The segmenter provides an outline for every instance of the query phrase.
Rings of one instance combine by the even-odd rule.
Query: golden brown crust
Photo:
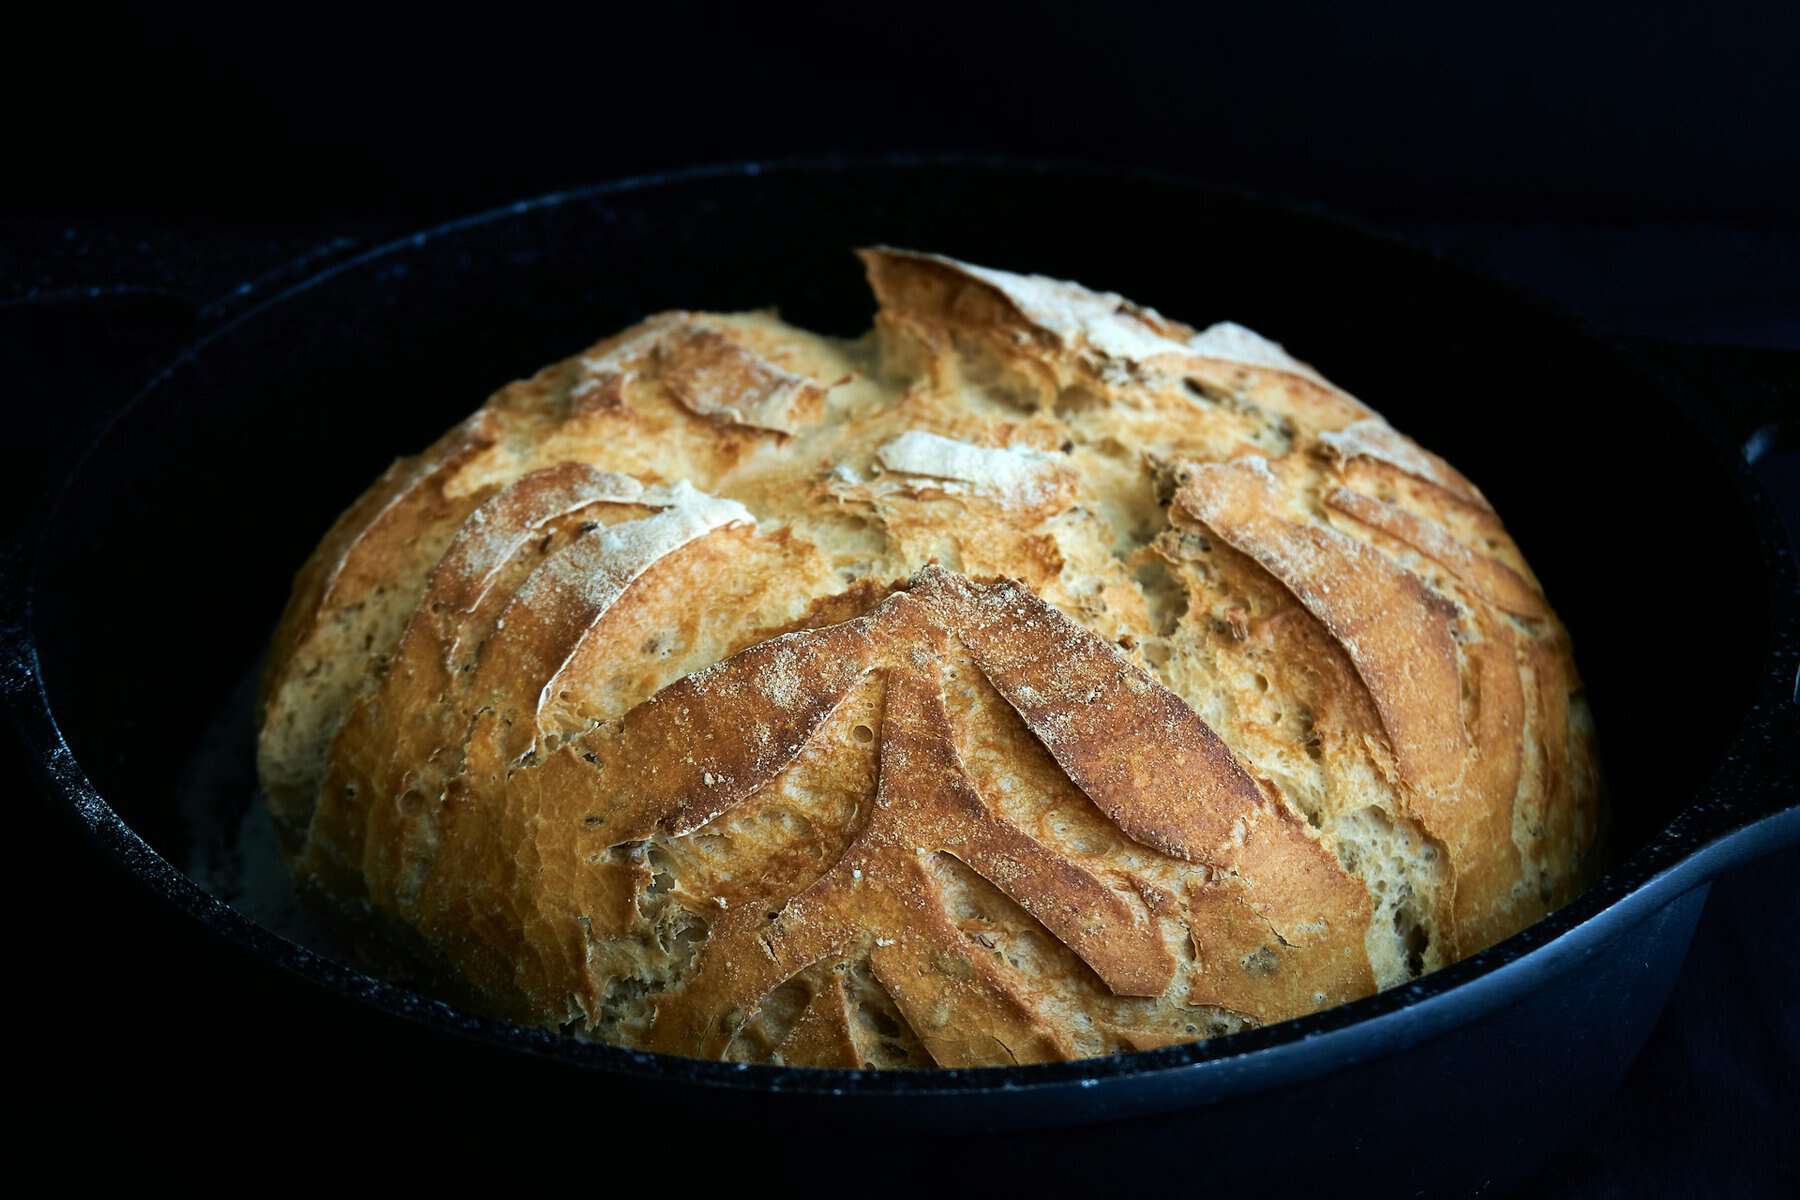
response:
[[[1452,498],[1481,509],[1491,511],[1486,499],[1475,486],[1445,461],[1398,432],[1376,415],[1356,421],[1340,430],[1319,434],[1317,443],[1326,455],[1341,462],[1372,461],[1388,466],[1438,488]]]
[[[453,694],[469,684],[470,642],[478,630],[484,638],[513,597],[495,586],[519,552],[557,520],[595,504],[630,504],[642,497],[643,487],[630,477],[600,472],[582,463],[566,463],[524,476],[472,512],[441,559],[377,687],[361,696],[336,734],[306,847],[308,871],[331,874],[338,888],[351,890],[389,876],[367,868],[366,854],[416,856],[417,817],[433,779],[450,777],[460,764],[445,759],[446,752],[460,746],[467,728],[459,728]],[[377,795],[400,798],[392,805],[370,803]]]
[[[259,695],[259,726],[264,744],[277,737],[313,747],[328,738],[357,682],[352,663],[381,632],[375,621],[382,609],[368,603],[371,593],[393,584],[388,572],[413,548],[431,545],[443,531],[454,528],[474,505],[474,498],[449,495],[447,486],[459,470],[494,444],[493,421],[484,410],[452,431],[421,456],[397,463],[338,521],[298,575],[293,594],[274,637]],[[299,755],[295,770],[270,770],[271,755],[264,753],[263,785],[278,827],[292,845],[311,817],[317,783],[317,755]]]
[[[657,358],[665,364],[660,380],[685,406],[698,415],[748,427],[790,434],[821,417],[827,388],[806,377],[789,372],[729,338],[720,330],[693,323],[671,332],[657,344]]]
[[[1455,609],[1413,575],[1377,551],[1324,526],[1283,520],[1277,482],[1261,459],[1249,459],[1226,464],[1197,464],[1175,502],[1286,585],[1347,652],[1375,703],[1403,777],[1428,799],[1454,786],[1467,756],[1467,736],[1460,720],[1460,679],[1448,617]]]
[[[1449,569],[1485,599],[1503,610],[1528,618],[1543,618],[1551,614],[1540,591],[1502,561],[1471,549],[1440,524],[1415,515],[1402,508],[1338,486],[1326,494],[1326,504],[1409,545]]]
[[[1525,703],[1518,665],[1518,639],[1504,620],[1491,612],[1479,618],[1479,639],[1464,645],[1472,677],[1470,728],[1475,756],[1462,790],[1476,799],[1456,825],[1450,852],[1458,873],[1454,915],[1459,946],[1464,954],[1485,947],[1510,932],[1517,919],[1512,915],[1512,886],[1520,877],[1519,850],[1513,839],[1513,801],[1519,786]]]
[[[385,557],[382,536],[391,543],[412,535],[420,523],[418,510],[442,502],[442,481],[466,458],[492,444],[492,422],[484,411],[456,428],[421,455],[396,462],[334,524],[296,578],[292,596],[271,648],[271,662],[278,665],[290,660],[299,644],[337,609],[356,602],[356,595],[381,584]],[[272,672],[264,678],[262,702],[267,705],[279,672]]]
[[[509,388],[425,455],[390,472],[334,528],[302,574],[270,658],[259,752],[264,780],[307,888],[417,943],[495,1013],[667,1052],[821,1065],[984,1065],[1147,1048],[1288,1018],[1389,985],[1499,938],[1569,894],[1595,829],[1591,741],[1564,635],[1479,490],[1281,348],[1233,325],[1197,331],[1113,295],[884,249],[863,254],[881,306],[874,342],[833,344],[759,315],[664,314]]]
[[[850,1003],[839,975],[832,971],[815,972],[822,977],[816,981],[799,1018],[776,1047],[774,1057],[780,1062],[825,1067],[853,1068],[861,1065],[863,1057],[851,1027]]]

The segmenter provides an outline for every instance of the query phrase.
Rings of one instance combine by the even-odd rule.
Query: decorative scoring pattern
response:
[[[832,1065],[981,1065],[1143,1048],[1286,1018],[1354,998],[1501,938],[1570,894],[1597,839],[1591,736],[1561,626],[1479,490],[1284,350],[1235,325],[1198,332],[1115,296],[902,251],[865,254],[881,307],[875,341],[829,344],[762,316],[664,315],[511,388],[417,459],[397,465],[335,526],[298,579],[262,695],[261,774],[300,883],[465,999],[504,1014],[671,1053]]]

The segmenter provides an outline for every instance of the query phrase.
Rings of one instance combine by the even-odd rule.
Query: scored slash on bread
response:
[[[1561,628],[1484,497],[1472,484],[1279,347],[1235,325],[1196,331],[1116,296],[903,251],[863,252],[880,307],[875,337],[847,344],[800,333],[770,315],[665,314],[510,388],[418,459],[398,465],[338,522],[297,580],[262,690],[258,765],[302,888],[488,1011],[662,1052],[819,1066],[987,1065],[1147,1048],[1299,1015],[1385,987],[1504,937],[1571,893],[1595,844],[1596,792],[1590,729]]]

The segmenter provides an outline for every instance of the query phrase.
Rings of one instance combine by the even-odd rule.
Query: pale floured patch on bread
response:
[[[939,481],[952,488],[966,488],[1006,504],[1032,508],[1054,489],[1057,479],[1052,457],[1024,447],[995,448],[976,446],[928,432],[913,429],[881,445],[875,455],[881,466],[892,472]]]

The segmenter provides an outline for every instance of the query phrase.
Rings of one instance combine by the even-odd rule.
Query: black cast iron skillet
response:
[[[890,161],[749,166],[649,178],[547,197],[443,227],[334,266],[263,300],[196,340],[107,427],[31,538],[31,574],[8,584],[0,675],[11,712],[47,783],[107,857],[229,946],[291,971],[298,1011],[351,995],[373,1072],[427,1061],[534,1100],[572,1095],[606,1117],[608,1145],[631,1129],[649,1140],[699,1121],[760,1136],[758,1168],[879,1164],[882,1179],[1018,1183],[1024,1170],[1074,1183],[1269,1189],[1478,1189],[1519,1176],[1603,1103],[1644,1040],[1676,975],[1713,875],[1758,852],[1800,839],[1793,767],[1800,632],[1794,565],[1776,520],[1706,411],[1689,411],[1569,325],[1432,257],[1312,214],[1152,177],[997,163]],[[1194,1046],[1051,1066],[890,1074],[750,1068],[645,1055],[474,1018],[301,948],[244,919],[182,874],[196,811],[241,812],[253,786],[245,689],[296,568],[330,521],[394,455],[418,449],[499,385],[658,309],[778,306],[797,324],[843,335],[862,331],[873,308],[849,249],[880,241],[1114,289],[1195,325],[1229,317],[1276,337],[1476,479],[1506,519],[1572,631],[1599,725],[1609,782],[1614,865],[1588,894],[1507,942],[1410,985],[1308,1018]],[[192,761],[224,754],[233,784],[194,807]]]

